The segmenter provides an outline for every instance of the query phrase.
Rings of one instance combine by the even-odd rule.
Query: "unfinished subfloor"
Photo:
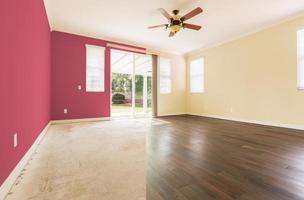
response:
[[[150,119],[121,119],[117,120],[98,122],[89,122],[65,124],[52,125],[30,161],[28,163],[7,197],[6,200],[23,200],[27,199],[36,200],[75,199],[130,200],[142,200],[146,199],[145,162],[145,135],[151,124]]]

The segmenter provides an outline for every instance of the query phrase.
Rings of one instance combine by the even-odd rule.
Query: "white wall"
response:
[[[170,94],[160,94],[159,85],[159,81],[158,84],[158,116],[175,115],[181,114],[185,114],[186,112],[186,61],[184,57],[185,56],[165,53],[156,53],[161,57],[167,58],[171,60],[171,65],[172,89]],[[160,67],[158,63],[158,81],[159,79],[160,71],[159,67]]]

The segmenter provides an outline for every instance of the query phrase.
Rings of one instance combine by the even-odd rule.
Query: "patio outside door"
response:
[[[122,51],[115,50],[111,50],[111,112],[111,116],[145,115],[151,115],[152,101],[152,57],[148,55],[139,54]]]

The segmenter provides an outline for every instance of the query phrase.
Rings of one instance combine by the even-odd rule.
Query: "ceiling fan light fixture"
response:
[[[180,31],[181,27],[180,25],[174,25],[170,26],[171,31],[175,33],[179,31]]]
[[[170,32],[169,37],[172,37],[183,28],[195,30],[197,31],[201,29],[201,26],[196,25],[194,24],[184,23],[185,21],[190,19],[204,11],[199,7],[196,8],[185,15],[184,16],[180,16],[179,14],[179,10],[174,10],[172,11],[173,15],[172,17],[165,9],[161,8],[158,9],[164,17],[166,17],[168,21],[168,24],[164,24],[153,26],[147,27],[151,29],[152,28],[165,27],[170,29]]]

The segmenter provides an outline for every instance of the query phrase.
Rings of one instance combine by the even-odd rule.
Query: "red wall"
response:
[[[0,78],[0,89],[1,93],[0,100],[0,186],[3,183],[27,151],[50,120],[51,119],[66,119],[83,118],[106,117],[110,115],[110,49],[106,47],[105,68],[105,92],[101,93],[85,93],[85,44],[91,44],[95,45],[106,46],[107,41],[95,39],[59,32],[54,32],[50,33],[50,29],[43,2],[43,0],[0,0],[0,22],[1,26],[0,37],[0,65],[1,69]],[[18,145],[15,149],[13,146],[13,137],[14,133],[18,133]],[[76,88],[79,85],[83,86],[81,92]],[[64,108],[68,108],[68,114],[63,113]]]
[[[105,92],[94,92],[86,93],[85,89],[86,77],[86,51],[85,44],[89,44],[102,46],[106,47],[106,41],[94,39],[66,33],[58,32],[52,32],[52,68],[51,72],[52,82],[51,92],[52,112],[52,119],[56,120],[61,119],[77,119],[84,118],[107,117],[110,115],[110,53],[107,47],[105,51]],[[66,114],[62,111],[66,108],[68,109],[68,113]],[[78,90],[78,85],[82,85],[82,90]]]
[[[52,80],[51,95],[52,109],[52,119],[56,120],[67,119],[95,118],[100,117],[109,117],[110,115],[110,57],[110,48],[107,47],[105,51],[105,92],[100,92],[96,93],[91,92],[87,93],[85,90],[86,76],[86,51],[85,44],[97,45],[106,47],[108,41],[60,32],[54,31],[56,32],[52,32],[52,70],[51,74]],[[133,47],[141,50],[145,50],[144,48],[134,47],[135,46],[123,45],[129,47]],[[66,108],[68,109],[68,113],[66,114],[62,111]],[[82,85],[82,90],[78,90],[78,85]]]
[[[0,65],[1,69],[0,76],[0,89],[1,93],[0,102],[0,186],[33,143],[39,134],[50,120],[50,30],[43,2],[42,0],[0,0],[0,24],[1,28],[0,35]],[[13,134],[18,133],[18,145],[15,149],[13,146]]]

